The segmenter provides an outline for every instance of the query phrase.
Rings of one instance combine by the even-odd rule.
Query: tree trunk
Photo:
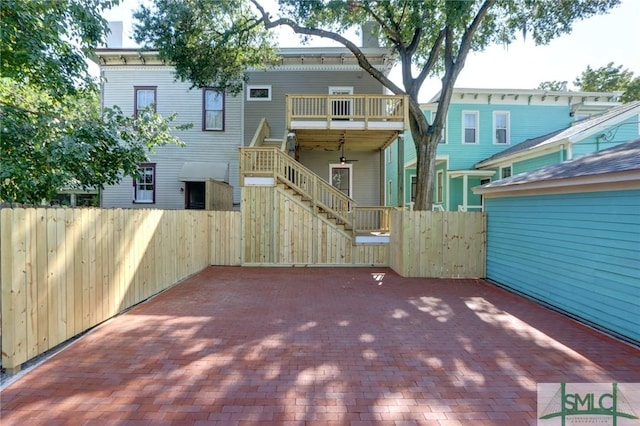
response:
[[[437,148],[440,138],[439,134],[435,136],[429,133],[425,134],[419,135],[412,134],[415,144],[417,159],[417,175],[416,196],[414,206],[414,210],[432,210],[434,196],[435,184],[434,180],[435,174],[436,158]]]

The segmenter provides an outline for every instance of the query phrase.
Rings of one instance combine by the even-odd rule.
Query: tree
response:
[[[556,81],[544,81],[540,83],[536,89],[542,90],[553,91],[567,91],[567,81],[560,81],[554,80]]]
[[[170,0],[155,0],[153,7],[142,7],[133,15],[139,22],[135,27],[135,39],[149,48],[157,50],[162,58],[174,64],[178,78],[190,81],[196,86],[212,85],[238,92],[246,67],[262,65],[273,56],[271,31],[285,26],[304,37],[322,37],[340,43],[353,53],[360,67],[396,95],[408,95],[410,100],[410,128],[417,151],[417,193],[415,209],[432,209],[436,150],[445,121],[455,81],[463,68],[469,51],[482,49],[492,43],[510,43],[521,33],[528,34],[539,44],[547,43],[556,36],[570,32],[573,21],[605,12],[620,0],[562,0],[554,1],[508,0],[477,0],[459,1],[435,0],[279,0],[277,17],[265,10],[262,0],[190,0],[178,2]],[[367,21],[377,22],[379,40],[396,52],[402,71],[402,88],[370,64],[360,48],[343,35],[348,28]],[[438,108],[432,123],[428,123],[418,103],[418,94],[426,78],[437,74],[443,83],[438,98]]]
[[[166,119],[150,111],[137,120],[126,116],[117,108],[100,110],[97,86],[87,71],[85,55],[97,46],[107,31],[107,25],[99,13],[118,2],[107,0],[44,0],[40,1],[4,0],[0,3],[0,64],[1,68],[0,89],[0,201],[38,204],[44,200],[49,200],[62,188],[99,188],[106,184],[115,184],[125,175],[136,176],[139,163],[147,161],[147,154],[155,145],[181,142],[169,133],[172,118]]]
[[[624,92],[620,99],[623,102],[628,102],[636,100],[640,100],[640,76],[634,78],[634,73],[620,65],[616,66],[613,62],[609,62],[607,65],[593,70],[590,66],[577,77],[574,83],[580,90],[585,91],[603,92],[622,91]]]

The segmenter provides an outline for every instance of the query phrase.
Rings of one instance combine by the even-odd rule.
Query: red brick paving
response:
[[[536,382],[640,382],[640,351],[479,280],[447,280],[405,279],[385,268],[229,268],[213,267],[101,326],[4,389],[0,394],[2,425],[60,424],[193,425],[221,424],[334,425],[507,425],[536,424]]]

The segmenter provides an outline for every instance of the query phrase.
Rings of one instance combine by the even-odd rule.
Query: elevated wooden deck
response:
[[[349,151],[372,151],[386,148],[397,138],[398,134],[408,129],[408,101],[406,96],[374,95],[299,95],[289,94],[287,98],[287,128],[296,134],[297,143],[302,150],[340,150],[340,141],[345,140]]]

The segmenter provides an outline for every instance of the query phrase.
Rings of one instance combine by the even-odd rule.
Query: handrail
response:
[[[269,137],[270,133],[270,126],[266,118],[262,118],[256,130],[249,146],[252,147],[257,147],[261,146],[265,139]]]
[[[390,212],[398,209],[394,207],[378,206],[362,206],[353,208],[354,232],[389,232],[390,228]]]
[[[280,149],[283,152],[287,152],[287,148],[288,148],[287,144],[288,140],[288,136],[289,132],[286,130],[285,130]]]
[[[243,175],[260,176],[273,176],[275,180],[284,183],[304,198],[309,200],[313,209],[320,209],[328,215],[347,228],[353,228],[353,222],[351,218],[351,211],[356,205],[355,201],[341,192],[310,170],[290,157],[282,151],[272,147],[251,147],[249,148],[241,148],[241,171]]]
[[[395,95],[375,95],[371,94],[361,95],[311,94],[286,94],[286,101],[287,115],[286,113],[287,127],[291,128],[291,122],[295,120],[328,121],[339,119],[362,120],[366,123],[374,121],[403,122],[404,128],[408,128],[408,97]]]

